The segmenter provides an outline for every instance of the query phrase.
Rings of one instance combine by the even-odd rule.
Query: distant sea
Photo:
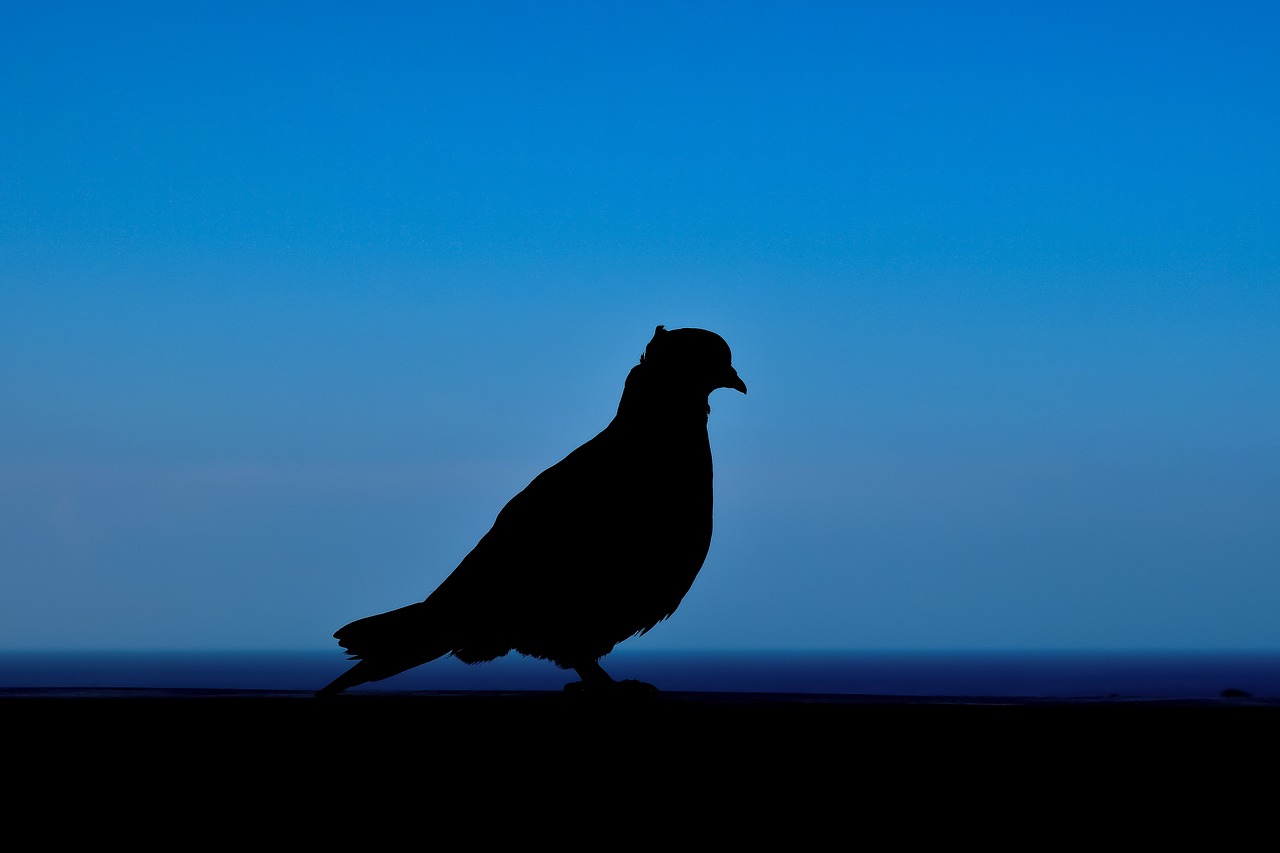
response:
[[[619,650],[601,661],[613,677],[646,680],[667,691],[838,694],[887,696],[1206,699],[1241,693],[1260,699],[1280,698],[1280,653],[984,652],[665,652]],[[267,652],[105,652],[21,651],[0,653],[0,688],[120,688],[314,691],[350,665],[341,651]],[[512,655],[492,662],[469,666],[447,657],[386,680],[356,688],[358,692],[449,691],[556,691],[577,676],[543,661]]]

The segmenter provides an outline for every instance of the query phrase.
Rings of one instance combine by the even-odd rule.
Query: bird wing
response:
[[[613,425],[540,474],[504,506],[490,530],[430,598],[461,620],[466,638],[454,654],[462,659],[486,660],[512,649],[562,662],[585,643],[592,659],[607,653],[615,643],[647,630],[673,612],[692,583],[706,555],[712,533],[709,456],[701,479],[671,481],[663,471],[696,468],[680,458],[672,464],[668,448],[639,442],[635,433]]]

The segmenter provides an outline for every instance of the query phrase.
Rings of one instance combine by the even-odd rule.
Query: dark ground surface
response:
[[[194,833],[213,843],[286,843],[398,843],[396,832],[425,833],[433,842],[504,843],[627,847],[662,834],[699,833],[692,843],[809,847],[841,838],[933,848],[1004,840],[1021,850],[1104,834],[1111,844],[1182,840],[1193,825],[1227,838],[1272,821],[1280,744],[1280,702],[1246,697],[1206,700],[1038,699],[664,692],[645,699],[595,701],[558,692],[353,693],[321,700],[303,691],[0,689],[11,815],[38,815],[46,832],[105,837],[107,826],[135,841],[169,822],[167,846],[195,845]]]

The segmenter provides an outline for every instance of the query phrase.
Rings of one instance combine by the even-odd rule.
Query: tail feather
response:
[[[387,678],[441,657],[452,651],[448,643],[441,640],[432,629],[423,601],[395,610],[357,620],[339,629],[334,635],[340,645],[356,663],[327,685],[316,692],[316,696],[331,696],[358,685]]]
[[[315,697],[324,697],[336,695],[349,688],[365,683],[370,680],[364,676],[363,667],[363,661],[351,667],[327,685],[316,692]]]

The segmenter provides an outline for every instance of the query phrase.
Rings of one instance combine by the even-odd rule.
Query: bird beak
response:
[[[725,381],[723,381],[720,387],[732,388],[737,390],[744,394],[748,393],[745,383],[731,367]]]

